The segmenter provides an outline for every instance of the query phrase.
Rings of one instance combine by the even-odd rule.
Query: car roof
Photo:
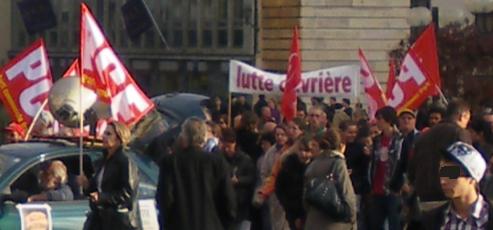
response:
[[[24,142],[16,143],[1,145],[0,148],[0,154],[7,156],[19,158],[28,158],[42,154],[62,151],[66,151],[70,149],[74,150],[78,150],[78,148],[75,144],[67,143],[59,141],[35,141],[33,142]],[[88,150],[85,147],[84,150]]]
[[[178,120],[192,116],[196,116],[204,119],[205,117],[203,110],[202,110],[204,102],[210,98],[206,96],[196,94],[186,93],[176,93],[172,94],[167,94],[151,98],[156,103],[156,108],[161,112],[165,112],[174,119]]]

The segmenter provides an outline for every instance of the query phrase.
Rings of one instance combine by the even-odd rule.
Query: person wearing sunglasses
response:
[[[454,143],[441,153],[442,154],[439,167],[440,186],[445,196],[448,200],[445,204],[429,211],[423,214],[420,229],[493,229],[493,221],[489,221],[493,216],[493,208],[489,201],[480,193],[479,184],[486,170],[486,163],[479,152],[473,146],[459,141]]]

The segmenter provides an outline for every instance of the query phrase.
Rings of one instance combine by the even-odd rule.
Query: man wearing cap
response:
[[[4,128],[5,134],[5,143],[14,143],[18,142],[22,140],[25,134],[24,129],[21,125],[15,122],[11,122],[9,125]]]
[[[489,220],[493,215],[493,211],[492,206],[479,191],[479,182],[482,178],[486,170],[486,163],[479,152],[470,145],[459,141],[453,144],[443,151],[439,166],[440,186],[448,201],[443,205],[423,214],[421,229],[493,229],[493,222]]]

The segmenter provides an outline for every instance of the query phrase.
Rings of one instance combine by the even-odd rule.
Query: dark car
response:
[[[143,119],[136,124],[132,131],[133,138],[131,144],[132,148],[143,153],[154,155],[154,153],[149,153],[148,148],[152,143],[160,140],[165,141],[172,142],[179,133],[181,123],[188,118],[193,116],[205,119],[209,119],[209,114],[206,106],[209,100],[209,97],[197,94],[183,93],[174,93],[172,94],[166,94],[152,98],[156,108]]]
[[[79,147],[72,143],[65,141],[54,140],[52,141],[26,142],[22,143],[10,144],[0,146],[0,190],[3,197],[11,195],[17,191],[31,192],[36,190],[38,186],[37,176],[43,163],[50,160],[60,160],[66,164],[69,177],[69,185],[74,193],[75,199],[71,201],[61,201],[39,202],[40,203],[47,203],[51,208],[51,213],[53,224],[53,229],[81,229],[86,218],[86,214],[89,209],[89,204],[87,198],[81,195],[75,182],[75,178],[79,173]],[[139,201],[148,200],[153,201],[155,196],[158,174],[158,168],[155,163],[146,156],[129,151],[129,158],[135,162],[139,169],[139,184],[138,197]],[[0,214],[0,229],[21,229],[21,221],[19,213],[16,207],[16,202],[2,200]],[[83,170],[86,174],[94,172],[94,163],[102,159],[102,149],[94,147],[84,148],[84,161]]]

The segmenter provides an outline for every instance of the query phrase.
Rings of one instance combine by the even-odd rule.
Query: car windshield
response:
[[[20,161],[20,159],[18,158],[13,157],[0,154],[0,177],[16,163]]]

